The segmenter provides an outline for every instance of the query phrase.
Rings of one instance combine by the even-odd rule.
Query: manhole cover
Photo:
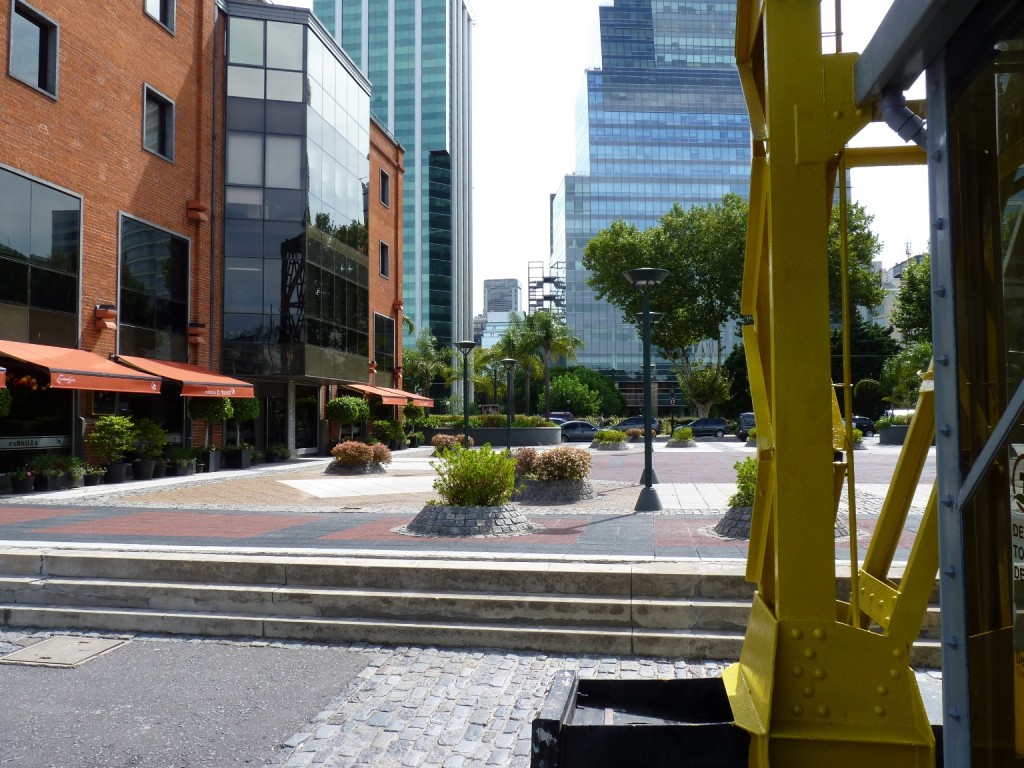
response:
[[[62,668],[74,668],[117,648],[127,643],[126,640],[59,636],[55,636],[23,649],[0,657],[0,663],[55,667]]]

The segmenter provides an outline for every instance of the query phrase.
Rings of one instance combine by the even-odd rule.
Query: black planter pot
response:
[[[112,463],[107,466],[106,474],[104,479],[106,484],[113,484],[124,483],[126,476],[128,467],[127,463],[117,462],[119,463]]]
[[[156,464],[155,460],[149,459],[144,459],[133,462],[133,478],[136,480],[149,480],[153,479]]]
[[[84,484],[84,475],[76,478],[65,472],[61,477],[61,487],[70,489],[80,487]]]
[[[99,485],[101,480],[101,475],[85,475],[83,479],[84,485],[90,487]]]
[[[153,479],[157,479],[165,477],[167,465],[164,461],[156,461],[154,464],[154,469],[152,475]]]
[[[11,479],[12,491],[17,494],[32,493],[35,489],[35,478],[30,476],[22,479]]]
[[[35,491],[54,491],[60,489],[60,475],[37,475],[33,478]]]
[[[420,446],[420,441],[418,437],[414,436],[409,436],[409,448],[416,448]]]
[[[251,465],[251,457],[252,451],[248,448],[244,448],[239,450],[224,450],[222,460],[224,468],[233,469],[248,469]]]
[[[206,467],[205,472],[215,472],[220,470],[221,466],[221,451],[202,451],[200,462]]]

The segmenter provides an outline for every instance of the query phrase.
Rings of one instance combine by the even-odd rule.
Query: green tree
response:
[[[664,315],[652,331],[652,341],[663,357],[670,361],[685,392],[700,414],[706,416],[714,403],[700,398],[722,389],[704,387],[706,374],[702,365],[700,395],[689,385],[698,360],[709,360],[714,371],[719,372],[724,358],[723,325],[738,319],[746,236],[747,205],[738,195],[728,194],[720,203],[684,209],[677,204],[661,218],[659,225],[644,231],[618,220],[594,237],[586,247],[583,265],[591,272],[588,281],[598,299],[604,299],[621,310],[625,321],[637,324],[635,317],[642,309],[642,294],[625,278],[624,271],[638,267],[667,268],[669,275],[650,292],[651,309]]]
[[[600,405],[593,413],[608,416],[625,416],[628,410],[625,398],[609,379],[600,373],[582,366],[574,366],[566,368],[557,368],[552,371],[552,386],[556,379],[562,376],[572,376],[598,394],[601,399]]]
[[[924,254],[918,262],[913,262],[906,267],[900,276],[901,282],[896,294],[895,303],[891,316],[891,322],[908,344],[930,340],[932,335],[931,316],[931,300],[930,255]]]
[[[236,429],[236,445],[241,444],[240,435],[240,424],[254,421],[259,417],[260,411],[259,399],[254,398],[232,398],[231,401],[233,412],[232,418]]]
[[[510,313],[508,328],[494,347],[502,358],[511,358],[517,361],[516,374],[523,376],[524,386],[524,413],[531,413],[531,379],[542,370],[542,363],[534,340],[529,334],[525,318],[517,313]]]
[[[888,392],[887,399],[894,408],[911,408],[916,404],[920,386],[919,371],[924,371],[929,367],[933,352],[931,343],[927,341],[919,341],[906,347],[887,361],[882,368],[881,383],[884,390]]]
[[[880,379],[883,363],[898,352],[900,346],[892,337],[892,330],[866,320],[858,313],[852,313],[850,325],[851,374],[851,382],[857,382],[863,379]],[[831,373],[833,382],[838,384],[844,381],[842,334],[838,329],[831,332]]]
[[[546,405],[545,415],[550,415],[550,374],[552,357],[562,357],[570,361],[575,358],[576,350],[583,346],[582,340],[570,331],[563,321],[550,310],[540,310],[525,316],[526,335],[529,343],[541,354],[544,368],[544,401]]]
[[[341,441],[341,429],[345,426],[350,426],[350,440],[352,437],[355,424],[369,420],[370,416],[370,409],[368,404],[363,398],[354,396],[339,396],[328,401],[325,411],[328,419],[338,423],[339,427],[338,440]]]
[[[695,403],[708,403],[708,410],[712,404],[722,403],[728,400],[731,394],[731,381],[723,371],[721,366],[717,366],[701,361],[692,363],[687,379],[686,390]],[[704,411],[701,416],[706,416],[708,411]],[[682,386],[682,377],[680,376],[680,383]]]
[[[416,392],[429,396],[432,382],[439,379],[445,382],[451,381],[456,375],[452,366],[452,357],[449,351],[438,349],[436,338],[427,329],[418,334],[414,348],[405,350],[403,356],[403,367],[405,378],[411,382]]]
[[[744,346],[740,344],[736,344],[725,360],[722,367],[724,375],[728,377],[731,383],[729,398],[722,403],[720,412],[732,417],[745,412],[751,412],[753,409],[750,385]]]
[[[874,379],[862,379],[854,386],[853,395],[853,402],[855,415],[863,415],[874,420],[880,418],[885,409],[884,390],[880,382]]]
[[[851,201],[848,205],[847,228],[849,276],[849,286],[851,308],[862,306],[870,309],[879,306],[883,297],[883,292],[879,283],[878,274],[872,263],[882,249],[882,243],[870,228],[874,218],[867,213],[863,205]],[[830,308],[833,320],[838,322],[842,315],[840,278],[841,274],[840,225],[839,205],[831,208],[828,242],[829,267]]]
[[[193,397],[189,399],[188,412],[191,418],[205,423],[206,436],[204,444],[206,448],[212,447],[212,428],[213,422],[231,419],[233,415],[233,408],[231,399],[224,397]]]
[[[571,375],[563,375],[552,378],[549,389],[551,399],[549,407],[546,397],[542,403],[547,414],[554,410],[562,410],[583,416],[595,415],[601,412],[602,399],[599,393],[591,389],[578,379]]]

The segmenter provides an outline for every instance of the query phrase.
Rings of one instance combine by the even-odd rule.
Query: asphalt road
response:
[[[254,645],[244,642],[163,638],[138,638],[73,670],[0,664],[0,700],[3,704],[0,725],[0,765],[21,768],[228,768],[263,765],[337,695],[366,665],[366,653],[340,646],[325,647],[302,644]],[[16,629],[0,631],[0,655],[16,650],[27,641]]]

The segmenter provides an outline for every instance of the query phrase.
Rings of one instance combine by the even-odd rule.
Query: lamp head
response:
[[[668,270],[649,267],[642,267],[624,271],[624,275],[631,284],[643,290],[660,284],[668,275]]]
[[[462,340],[455,342],[455,345],[463,355],[467,355],[476,346],[476,342],[471,340]]]
[[[511,371],[516,366],[518,361],[513,358],[505,358],[500,361],[503,366],[505,366],[507,370]]]

